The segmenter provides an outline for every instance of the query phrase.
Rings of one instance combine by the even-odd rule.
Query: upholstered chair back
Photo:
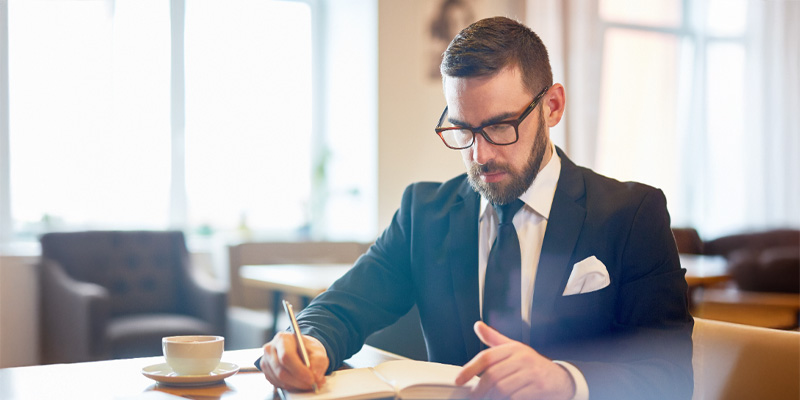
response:
[[[677,228],[673,227],[672,231],[679,253],[686,254],[704,254],[704,244],[696,229],[692,228]]]
[[[93,231],[87,232],[49,233],[41,237],[43,258],[55,261],[61,265],[69,276],[75,280],[98,284],[108,290],[110,299],[110,316],[145,313],[180,313],[185,308],[182,299],[184,277],[187,272],[183,267],[188,254],[182,232],[174,231]]]
[[[721,255],[728,258],[735,252],[744,249],[760,252],[768,248],[781,247],[796,247],[800,246],[800,230],[794,229],[776,229],[766,231],[737,234],[725,236],[705,242],[704,249],[704,254]]]

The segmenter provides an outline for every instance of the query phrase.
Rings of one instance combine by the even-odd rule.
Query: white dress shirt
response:
[[[521,267],[521,312],[523,321],[527,324],[526,332],[523,336],[524,343],[529,344],[530,319],[535,279],[544,237],[555,192],[561,169],[561,160],[555,150],[555,146],[551,144],[552,156],[550,160],[539,172],[528,190],[519,197],[525,204],[512,220],[520,242]],[[479,221],[479,301],[482,313],[485,275],[490,250],[497,234],[498,218],[494,209],[483,196],[480,201],[482,211]],[[579,370],[570,363],[554,361],[569,371],[575,381],[576,389],[574,400],[588,400],[588,387],[585,378]]]

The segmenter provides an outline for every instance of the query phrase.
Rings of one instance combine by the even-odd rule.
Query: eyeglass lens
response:
[[[496,144],[508,144],[513,143],[516,139],[516,131],[513,125],[506,123],[500,123],[487,126],[481,129],[490,142]],[[472,131],[468,129],[448,129],[442,131],[441,135],[447,145],[454,147],[467,147],[471,146],[474,136]],[[443,127],[453,127],[449,123],[445,123]]]

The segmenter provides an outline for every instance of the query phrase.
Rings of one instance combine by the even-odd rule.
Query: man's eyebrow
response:
[[[483,121],[479,126],[484,127],[493,124],[506,121],[514,120],[515,113],[509,112],[505,112],[507,113],[502,113]],[[475,128],[464,121],[454,118],[448,116],[448,120],[452,125],[468,128]]]

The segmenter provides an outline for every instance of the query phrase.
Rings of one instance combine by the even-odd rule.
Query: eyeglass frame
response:
[[[457,126],[449,127],[441,127],[450,106],[446,106],[436,126],[435,131],[446,146],[451,149],[458,150],[466,149],[472,146],[475,142],[475,135],[479,133],[488,143],[499,146],[504,146],[516,143],[519,139],[519,126],[523,121],[538,105],[541,100],[552,86],[546,86],[540,93],[536,95],[530,104],[516,120],[505,120],[497,122],[493,122],[479,126],[474,128]],[[497,143],[490,139],[484,130],[488,126],[505,124],[513,126],[515,133],[515,139],[508,143]],[[455,147],[448,145],[441,133],[449,130],[468,130],[472,132],[472,139],[467,146],[459,147]]]

